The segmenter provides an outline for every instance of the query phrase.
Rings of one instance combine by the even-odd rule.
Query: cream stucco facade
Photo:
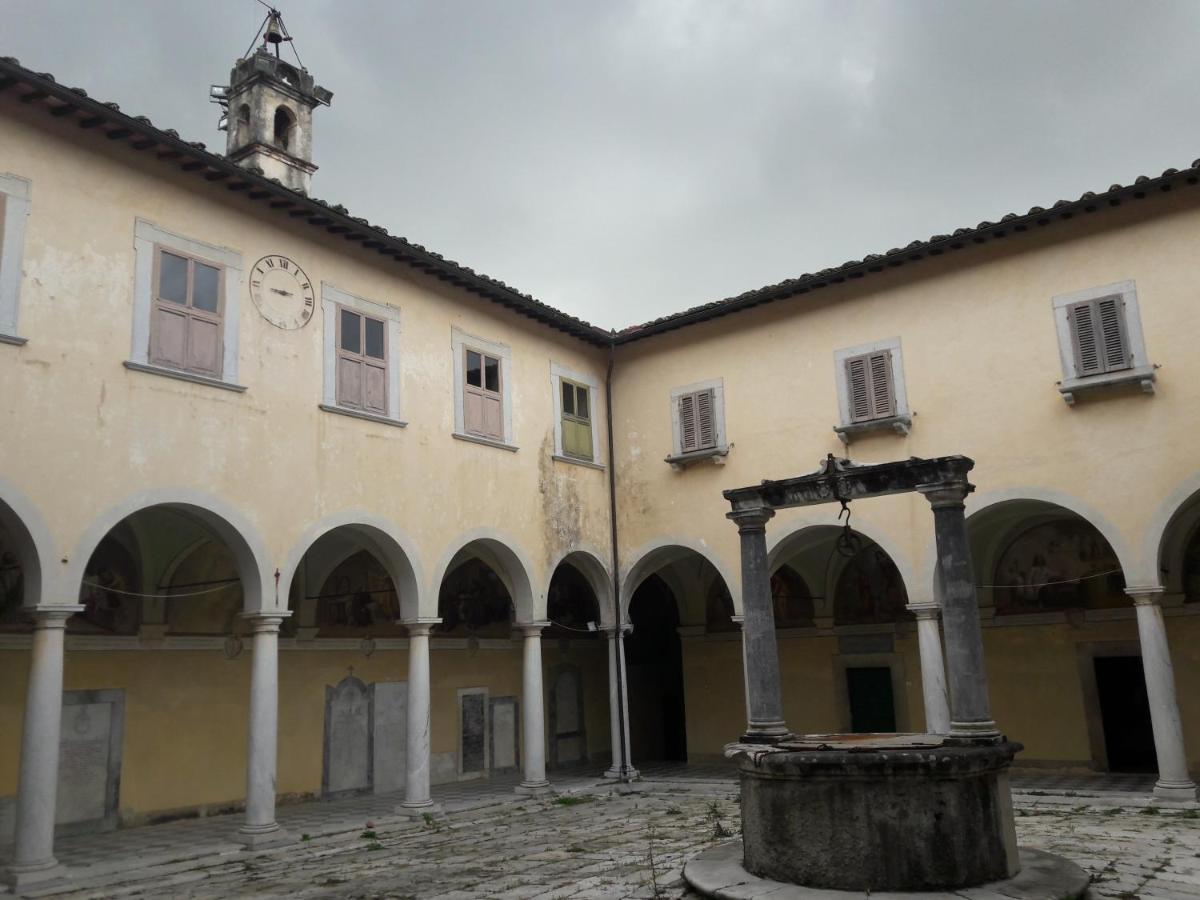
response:
[[[1200,202],[1190,185],[973,242],[960,249],[817,283],[759,306],[682,316],[675,324],[607,334],[388,239],[290,192],[154,130],[70,99],[8,62],[0,95],[0,381],[7,427],[0,429],[0,545],[6,572],[0,628],[0,842],[15,834],[22,871],[51,870],[54,827],[103,827],[202,810],[246,807],[246,841],[275,840],[274,801],[354,790],[394,790],[404,807],[429,810],[429,784],[521,769],[525,790],[543,790],[556,765],[594,765],[626,778],[639,761],[716,758],[745,725],[738,543],[721,490],[811,471],[828,454],[864,463],[961,453],[976,460],[968,504],[994,716],[1003,730],[1026,745],[1024,764],[1105,770],[1149,765],[1166,796],[1195,795],[1186,770],[1200,768],[1200,628],[1200,466],[1193,446],[1200,368],[1190,348],[1200,327],[1191,245],[1200,231]],[[768,525],[786,720],[794,731],[934,730],[945,715],[930,504],[908,494],[852,505],[857,554],[836,553],[836,507],[782,513]],[[1132,282],[1128,332],[1154,368],[1114,386],[1080,378],[1068,397],[1054,297]],[[221,271],[218,371],[202,376],[155,363],[152,324],[164,250]],[[374,413],[342,403],[341,307],[384,323],[386,401]],[[848,428],[845,358],[862,350],[889,353],[896,412],[878,428]],[[257,262],[270,256],[301,268],[317,299],[312,316],[283,329],[260,313],[252,288]],[[717,404],[712,449],[681,453],[681,397],[701,390]],[[591,427],[591,460],[564,455],[566,416]],[[91,802],[55,799],[55,784],[113,784],[120,790]],[[472,396],[469,351],[496,365]],[[1112,743],[1142,715],[1140,744]],[[497,410],[472,424],[473,395]],[[78,709],[107,723],[99,738]],[[400,682],[405,700],[382,711]]]

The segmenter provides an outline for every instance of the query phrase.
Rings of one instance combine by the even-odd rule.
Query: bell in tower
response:
[[[295,65],[281,58],[280,45],[292,42],[278,10],[271,9],[260,31],[263,43],[251,54],[237,62],[231,72],[229,86],[224,92],[223,102],[227,109],[227,158],[246,168],[259,168],[265,176],[277,179],[289,188],[307,194],[317,166],[312,162],[312,112],[319,105],[329,105],[333,93],[318,85],[298,60]]]

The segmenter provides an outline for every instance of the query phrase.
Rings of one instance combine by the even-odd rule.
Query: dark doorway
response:
[[[1109,772],[1156,772],[1157,766],[1150,711],[1141,657],[1137,656],[1095,657],[1095,673]]]
[[[687,761],[687,751],[681,640],[677,630],[680,623],[675,597],[663,581],[652,575],[634,593],[630,606],[630,618],[634,629],[625,642],[628,683],[631,751],[634,763],[662,760]]]
[[[847,668],[846,674],[851,716],[851,731],[855,733],[896,733],[896,723],[891,670],[887,667]]]

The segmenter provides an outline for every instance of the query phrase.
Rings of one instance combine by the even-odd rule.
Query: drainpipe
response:
[[[616,633],[614,638],[617,642],[617,660],[616,671],[618,704],[617,717],[620,741],[620,760],[614,760],[614,764],[618,765],[619,781],[629,781],[630,762],[626,757],[627,742],[626,738],[627,724],[625,717],[624,654],[621,645],[623,640],[621,628],[623,624],[620,595],[620,578],[616,500],[616,462],[614,452],[614,439],[612,389],[612,378],[615,361],[615,346],[610,343],[605,385],[608,461],[608,470],[612,587]]]

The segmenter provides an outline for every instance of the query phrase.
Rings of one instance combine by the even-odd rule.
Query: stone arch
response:
[[[1054,603],[1045,598],[1045,592],[1060,590],[1048,581],[1062,581],[1064,586],[1077,586],[1085,576],[1058,578],[1054,573],[1056,565],[1049,551],[1043,552],[1040,547],[1066,546],[1062,553],[1069,555],[1070,541],[1078,540],[1096,547],[1086,557],[1093,560],[1108,559],[1102,567],[1106,573],[1115,561],[1119,580],[1127,577],[1126,560],[1130,558],[1126,547],[1124,556],[1109,536],[1113,530],[1089,518],[1087,508],[1079,503],[1077,509],[1040,497],[1005,497],[970,511],[967,520],[975,579],[981,606],[996,608],[996,613],[1020,611],[1010,601],[1022,591],[1037,599],[1036,607],[1048,604],[1047,611],[1076,606],[1071,598],[1057,598]],[[1015,549],[1021,540],[1036,541],[1031,579],[1025,580],[1026,573],[1007,574],[1008,568],[1016,563]],[[1037,566],[1048,566],[1043,576],[1035,576]],[[1085,558],[1081,548],[1077,554],[1079,561]],[[1012,587],[1029,583],[1029,589]],[[1057,527],[1064,530],[1050,534]],[[1047,558],[1039,562],[1039,554]]]
[[[268,554],[257,531],[238,510],[219,498],[191,489],[148,489],[133,495],[105,511],[92,522],[77,541],[74,552],[67,565],[67,584],[74,585],[77,592],[90,557],[105,535],[124,519],[138,512],[155,507],[164,507],[190,515],[213,531],[225,544],[233,555],[242,585],[245,613],[286,609],[286,595],[278,595]]]
[[[828,544],[841,532],[842,526],[823,519],[802,518],[788,523],[786,527],[773,533],[768,525],[768,571],[773,574],[800,552]],[[834,601],[841,578],[853,560],[836,553],[830,553],[822,566],[819,580],[807,576],[818,573],[796,571],[806,580],[808,587],[819,594],[814,599],[815,615],[822,617],[835,617]],[[907,593],[914,584],[915,570],[908,557],[888,534],[873,526],[864,530],[855,522],[854,531],[872,545],[881,549],[895,567]]]
[[[615,611],[612,599],[613,583],[609,570],[598,553],[592,548],[580,547],[563,553],[549,568],[545,588],[541,593],[544,603],[549,594],[549,586],[558,568],[564,564],[571,565],[581,573],[595,594],[601,626],[611,626],[615,621]],[[536,611],[539,618],[544,618],[547,612],[544,607]]]
[[[297,128],[297,117],[288,106],[282,104],[276,108],[273,117],[273,139],[276,145],[285,151],[289,151],[294,147]]]
[[[535,595],[533,588],[534,580],[531,575],[535,570],[529,563],[526,555],[517,544],[496,530],[488,528],[479,528],[460,536],[444,553],[435,570],[435,579],[431,583],[430,601],[432,609],[425,605],[422,616],[437,617],[437,601],[442,583],[450,572],[467,559],[477,557],[487,564],[498,575],[512,600],[517,623],[537,622],[536,613],[544,614],[546,601],[544,593]]]
[[[1129,584],[1141,587],[1163,586],[1168,593],[1186,593],[1186,586],[1183,582],[1185,564],[1184,553],[1200,532],[1200,472],[1186,480],[1170,493],[1154,512],[1146,529],[1142,544],[1142,566],[1129,574]]]
[[[54,589],[50,575],[55,557],[55,544],[43,520],[31,502],[13,486],[0,478],[0,523],[13,543],[13,550],[21,567],[22,583],[22,605],[26,607],[74,604],[76,591],[59,595]]]
[[[283,604],[287,602],[295,576],[306,553],[323,538],[337,531],[344,530],[381,562],[391,579],[400,597],[401,616],[404,621],[413,621],[422,615],[423,599],[419,558],[411,539],[385,519],[357,510],[347,510],[327,516],[310,526],[295,543],[280,571],[280,594]],[[345,548],[346,552],[327,561],[327,571],[315,575],[310,581],[319,584],[343,561],[361,548],[355,546]]]
[[[742,609],[740,579],[735,579],[731,571],[717,555],[705,544],[685,538],[676,538],[651,541],[639,548],[633,555],[633,561],[626,569],[621,581],[621,613],[623,622],[629,622],[629,605],[634,594],[641,583],[652,574],[665,575],[660,570],[693,554],[710,564],[724,582],[731,596],[736,614],[740,614]],[[696,623],[703,623],[705,619],[703,589],[708,585],[696,585],[696,592],[683,591],[698,594],[697,608],[689,618]],[[686,586],[672,583],[669,574],[665,579],[678,598],[682,595],[678,591]]]

